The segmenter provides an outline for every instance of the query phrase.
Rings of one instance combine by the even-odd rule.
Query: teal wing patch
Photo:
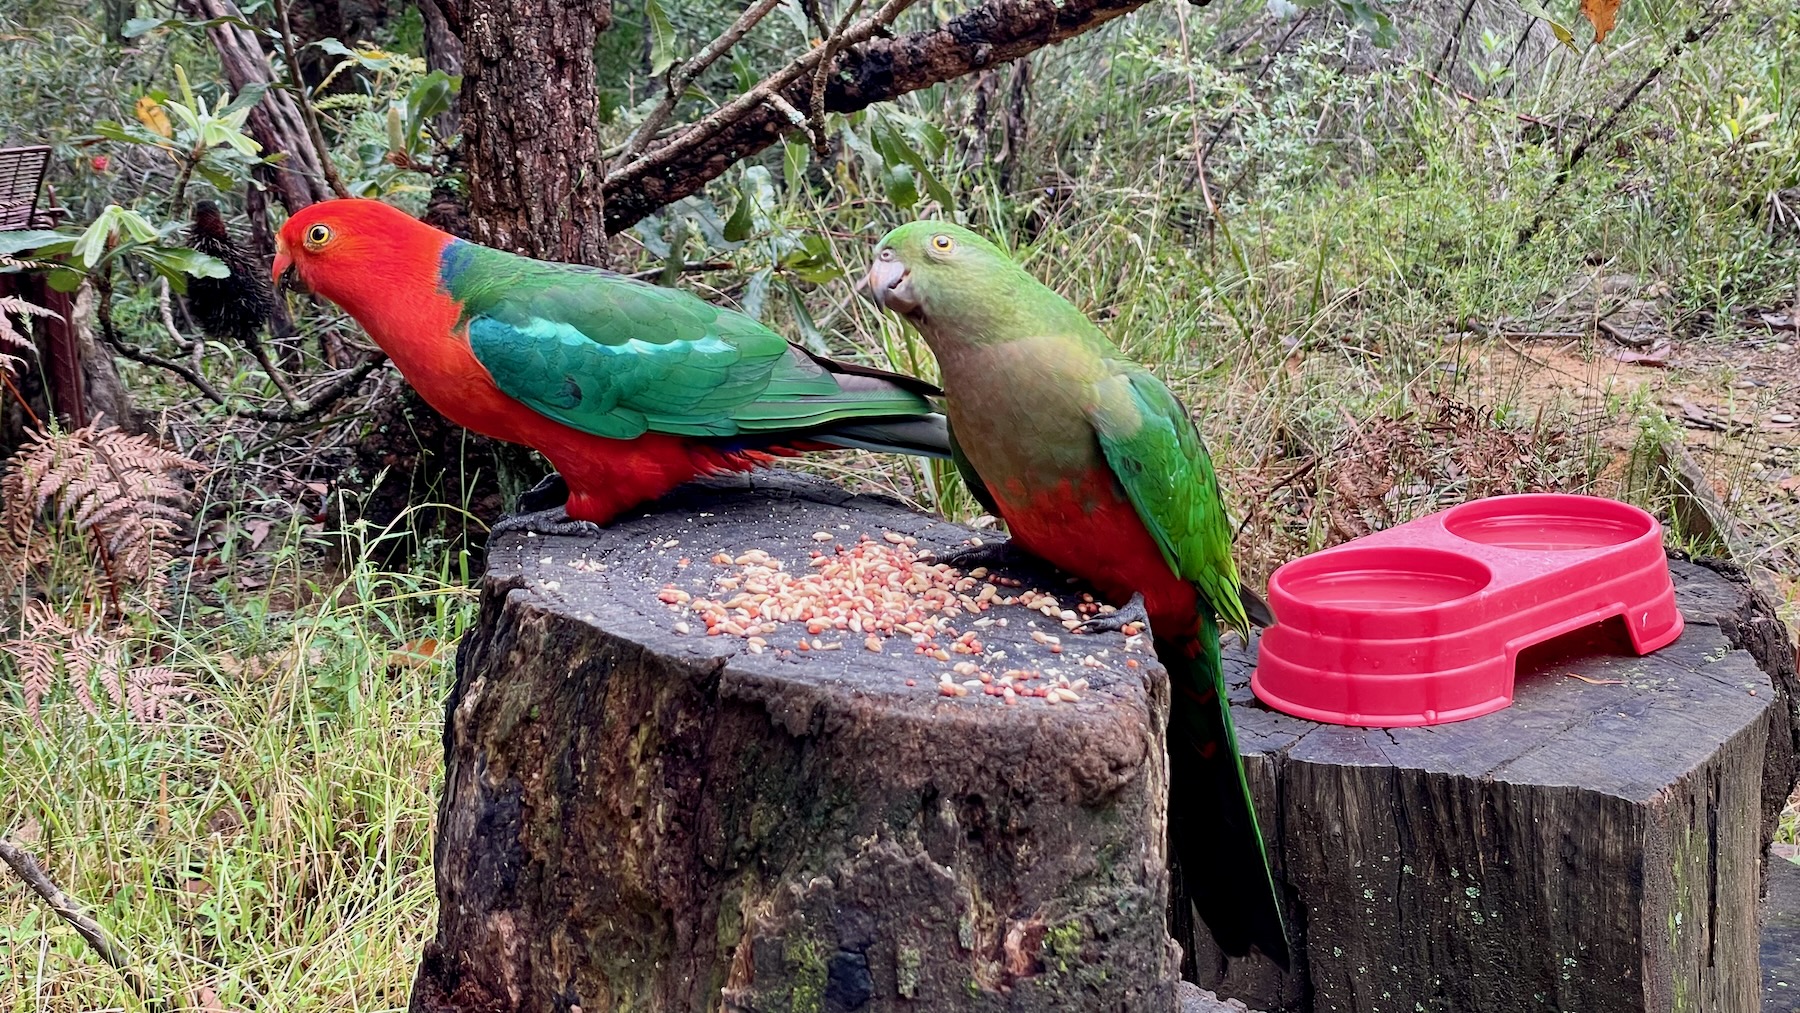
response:
[[[698,437],[721,437],[815,429],[848,420],[929,414],[931,406],[925,397],[888,383],[833,372],[755,320],[690,295],[589,268],[534,261],[460,242],[448,244],[440,266],[440,282],[463,305],[471,351],[503,392],[556,421],[596,435],[627,440],[649,432]]]
[[[1122,364],[1118,371],[1093,385],[1094,401],[1088,412],[1107,462],[1173,570],[1197,585],[1205,599],[1226,623],[1248,636],[1249,622],[1239,595],[1239,577],[1231,552],[1231,530],[1210,456],[1180,402],[1157,378],[1134,364]]]

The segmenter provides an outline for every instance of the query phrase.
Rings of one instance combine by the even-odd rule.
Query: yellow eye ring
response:
[[[309,249],[317,250],[327,244],[332,237],[332,230],[324,224],[315,224],[306,231],[305,244]]]
[[[934,236],[931,242],[933,248],[941,252],[947,252],[953,248],[954,242],[950,236],[943,234],[939,234]]]

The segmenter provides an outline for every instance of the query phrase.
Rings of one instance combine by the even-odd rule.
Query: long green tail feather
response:
[[[1225,693],[1223,666],[1217,621],[1203,614],[1198,639],[1157,640],[1157,652],[1171,676],[1172,698],[1169,734],[1170,786],[1169,816],[1171,845],[1186,890],[1221,950],[1233,956],[1245,955],[1253,945],[1285,970],[1289,965],[1289,952],[1281,906],[1240,759]]]

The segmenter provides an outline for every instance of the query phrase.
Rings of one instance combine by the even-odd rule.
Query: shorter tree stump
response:
[[[1254,654],[1226,654],[1238,732],[1265,831],[1286,890],[1297,958],[1293,974],[1283,975],[1264,959],[1227,960],[1203,936],[1196,941],[1198,981],[1259,1010],[1351,1013],[1579,1011],[1589,1013],[1694,1010],[1739,1013],[1757,1008],[1760,991],[1757,906],[1764,854],[1781,804],[1794,785],[1793,648],[1784,626],[1741,576],[1675,560],[1670,564],[1687,628],[1679,641],[1645,658],[1632,655],[1619,623],[1583,630],[1521,655],[1513,706],[1479,719],[1424,728],[1366,729],[1317,724],[1267,710],[1247,690]]]
[[[904,635],[867,650],[861,631],[822,634],[840,650],[797,650],[805,623],[785,623],[760,652],[740,636],[712,636],[674,592],[730,598],[715,588],[741,567],[712,561],[759,548],[804,575],[811,555],[891,533],[942,554],[975,533],[879,499],[778,472],[694,485],[588,539],[506,535],[493,540],[479,620],[463,640],[445,722],[446,776],[435,852],[440,922],[414,982],[414,1011],[923,1011],[1174,1011],[1179,956],[1165,929],[1166,677],[1143,638],[1067,635],[1060,622],[1019,605],[980,612],[985,650],[1006,652],[1005,666],[1089,680],[1078,701],[1016,700],[939,688],[954,663],[919,653]],[[1055,574],[1008,568],[1067,601],[1079,590]],[[978,615],[960,614],[951,624],[972,631]]]

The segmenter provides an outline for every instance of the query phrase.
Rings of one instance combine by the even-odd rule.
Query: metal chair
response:
[[[38,204],[46,188],[44,183],[52,150],[49,145],[0,149],[0,231],[8,231],[54,227],[67,213],[65,209],[55,206],[54,192],[50,193],[51,207],[39,209]]]

